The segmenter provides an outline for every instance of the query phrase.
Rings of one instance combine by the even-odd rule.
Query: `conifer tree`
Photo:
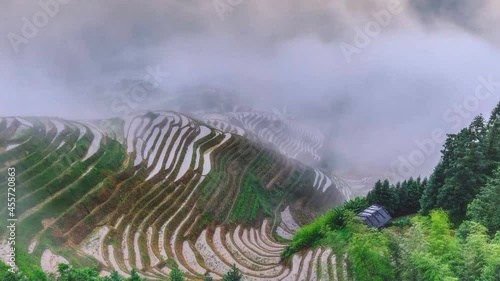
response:
[[[235,264],[233,264],[229,272],[228,272],[224,275],[222,280],[225,281],[238,281],[242,280],[243,276]]]
[[[441,150],[442,155],[440,161],[435,168],[426,185],[424,189],[422,197],[420,200],[420,206],[421,208],[420,213],[423,215],[428,215],[431,210],[437,207],[438,195],[440,190],[444,184],[446,179],[446,173],[447,169],[451,166],[454,160],[454,150],[457,134],[449,134],[444,145],[443,150]]]
[[[481,116],[477,116],[468,128],[463,129],[456,137],[454,143],[453,155],[454,161],[447,168],[445,172],[446,179],[439,191],[437,198],[437,207],[441,208],[448,211],[450,215],[450,220],[455,223],[459,223],[465,219],[468,204],[472,201],[479,192],[481,187],[486,183],[487,176],[490,172],[488,170],[488,160],[484,152],[485,128],[484,118]]]
[[[369,192],[367,196],[367,200],[369,204],[375,204],[380,205],[386,208],[393,216],[397,207],[398,201],[398,197],[397,193],[396,188],[390,186],[388,179],[383,182],[379,180],[377,181],[373,190]]]

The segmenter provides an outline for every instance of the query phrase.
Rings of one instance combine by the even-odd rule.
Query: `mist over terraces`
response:
[[[313,168],[297,160],[299,154],[308,154],[314,159],[322,140],[320,135],[270,114],[242,112],[220,114],[186,115],[171,111],[149,111],[111,119],[87,121],[75,121],[56,118],[30,118],[12,117],[0,119],[0,170],[15,165],[18,175],[17,205],[18,226],[24,230],[18,234],[18,249],[37,259],[45,271],[55,271],[55,261],[65,261],[80,265],[98,264],[102,275],[115,271],[126,277],[133,267],[144,277],[151,280],[163,278],[169,274],[174,263],[189,279],[195,280],[208,273],[218,279],[235,263],[248,280],[318,280],[336,274],[335,258],[331,250],[320,248],[296,255],[286,264],[279,255],[298,228],[329,208],[345,201],[352,194],[346,182],[323,170]],[[301,140],[291,140],[283,136],[285,129]],[[8,246],[2,237],[2,252]],[[262,145],[262,139],[275,146]],[[0,196],[6,197],[6,190],[2,190]]]

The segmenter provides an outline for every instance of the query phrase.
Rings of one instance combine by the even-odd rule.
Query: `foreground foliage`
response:
[[[65,264],[58,264],[58,274],[46,274],[39,270],[36,276],[30,276],[18,270],[14,273],[10,272],[8,266],[1,262],[0,263],[0,278],[4,281],[142,281],[146,280],[139,276],[135,269],[131,270],[129,279],[121,276],[114,270],[111,275],[104,277],[100,277],[97,268],[93,267],[85,267],[75,268]],[[237,281],[242,280],[243,276],[239,269],[234,264],[229,271],[223,276],[223,281]],[[179,270],[177,265],[174,265],[169,276],[168,281],[181,281],[185,280],[182,272]],[[214,279],[209,275],[204,277],[204,281],[209,281]]]
[[[348,223],[352,221],[354,214],[364,209],[369,205],[365,198],[356,198],[356,199],[349,201],[337,208],[330,210],[320,217],[315,220],[311,223],[300,228],[294,235],[293,239],[283,252],[281,256],[285,258],[289,258],[298,251],[320,245],[325,238],[335,230],[344,230]]]
[[[391,185],[388,180],[378,181],[365,198],[358,198],[332,210],[297,231],[290,244],[282,253],[282,257],[289,258],[294,254],[311,247],[330,246],[338,257],[347,255],[346,265],[349,277],[358,281],[378,280],[441,281],[463,280],[496,281],[500,280],[500,207],[500,102],[492,113],[487,123],[482,116],[476,117],[470,126],[455,134],[448,135],[441,160],[429,179],[411,179]],[[362,209],[373,204],[384,206],[397,219],[390,223],[389,227],[381,231],[370,229],[360,221],[356,214],[360,209],[349,207],[355,205]]]
[[[464,222],[458,230],[453,230],[450,222],[447,213],[441,210],[432,210],[428,216],[416,216],[410,219],[410,226],[401,227],[397,226],[390,227],[381,231],[369,228],[350,211],[341,207],[335,212],[343,212],[347,219],[342,226],[332,230],[327,226],[328,222],[323,217],[312,225],[302,228],[298,235],[284,253],[291,255],[293,245],[305,245],[300,243],[304,243],[308,245],[331,247],[337,256],[347,255],[347,266],[348,274],[353,280],[367,281],[404,280],[412,281],[469,280],[491,281],[500,280],[500,232],[493,238],[488,235],[487,228],[476,222],[468,221]],[[315,228],[323,229],[320,240],[314,240],[319,236],[311,236]],[[322,223],[326,223],[321,227],[317,225]]]
[[[1,280],[8,281],[45,281],[43,280],[52,281],[140,281],[145,280],[140,277],[134,269],[131,272],[129,278],[120,277],[115,270],[110,276],[100,277],[97,268],[93,267],[85,267],[75,268],[65,264],[58,264],[58,274],[49,274],[47,275],[43,273],[36,276],[31,276],[19,271],[12,273],[10,270],[0,275],[4,278]]]

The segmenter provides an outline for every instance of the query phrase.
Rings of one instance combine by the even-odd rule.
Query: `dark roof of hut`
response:
[[[376,228],[379,228],[383,227],[392,219],[388,212],[384,207],[376,205],[372,205],[363,211],[358,214],[358,218],[359,216],[368,226]]]

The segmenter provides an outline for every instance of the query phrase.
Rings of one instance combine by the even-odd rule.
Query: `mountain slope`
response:
[[[18,249],[42,258],[42,267],[50,268],[50,250],[74,263],[86,265],[98,263],[103,273],[115,270],[125,276],[134,267],[147,279],[157,279],[166,276],[175,262],[189,279],[196,279],[209,272],[215,277],[220,276],[235,262],[249,280],[295,280],[294,274],[314,274],[321,272],[308,267],[329,255],[316,253],[313,258],[297,256],[290,266],[282,263],[278,255],[298,226],[309,221],[327,208],[344,202],[349,189],[332,176],[308,167],[236,134],[224,133],[204,123],[175,112],[164,111],[133,114],[127,117],[88,122],[63,120],[55,118],[3,118],[0,122],[0,184],[7,185],[6,168],[15,167],[17,172],[16,213],[18,220]],[[1,200],[6,200],[6,189],[0,192]],[[7,217],[6,210],[1,210],[0,216]]]

